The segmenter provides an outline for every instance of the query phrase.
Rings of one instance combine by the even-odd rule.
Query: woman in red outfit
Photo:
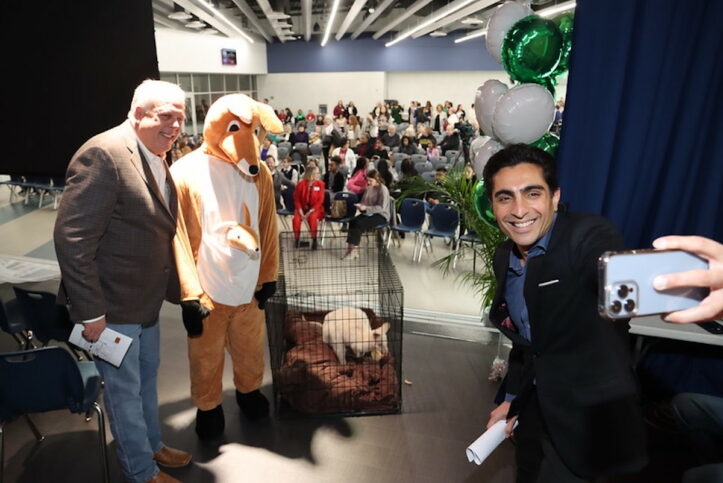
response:
[[[308,224],[312,239],[312,250],[317,250],[317,240],[318,224],[324,217],[324,210],[323,205],[324,201],[325,189],[324,183],[320,179],[320,172],[317,166],[308,166],[302,179],[297,185],[294,194],[294,205],[295,209],[292,224],[297,249],[300,245],[299,240],[302,220],[306,220]]]

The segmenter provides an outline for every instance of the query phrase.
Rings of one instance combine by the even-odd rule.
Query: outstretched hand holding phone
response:
[[[696,306],[691,308],[666,314],[663,318],[666,322],[681,323],[691,323],[712,320],[723,316],[723,245],[713,240],[698,236],[666,236],[657,239],[653,242],[653,246],[658,249],[677,249],[689,251],[709,261],[709,266],[708,270],[694,270],[662,275],[655,278],[653,284],[656,290],[661,290],[680,287],[708,287],[710,291],[709,295]]]

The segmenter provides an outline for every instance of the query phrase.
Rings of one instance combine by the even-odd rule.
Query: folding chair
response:
[[[98,429],[103,481],[107,483],[109,478],[104,415],[102,409],[97,402],[101,388],[101,377],[92,361],[77,362],[64,348],[55,346],[8,353],[0,354],[0,481],[3,481],[4,463],[4,424],[23,415],[38,441],[43,441],[44,437],[27,414],[67,409],[76,414],[85,414],[86,418],[94,411],[98,417]]]
[[[438,203],[432,207],[429,213],[429,228],[423,232],[423,247],[425,247],[425,242],[428,241],[431,250],[431,239],[437,237],[446,238],[451,240],[450,247],[450,252],[456,248],[457,231],[459,224],[459,213],[450,203]],[[422,248],[419,249],[418,261],[421,261]]]
[[[453,262],[453,269],[456,269],[456,265],[461,253],[464,243],[468,243],[472,249],[473,253],[473,272],[476,272],[476,252],[474,249],[475,244],[481,243],[481,241],[477,234],[469,230],[467,233],[460,235],[458,240],[455,254]]]
[[[333,224],[348,224],[356,215],[356,208],[355,204],[360,200],[355,193],[343,191],[345,192],[338,192],[333,195],[332,201],[342,200],[346,201],[347,213],[345,217],[332,217],[330,214],[325,216],[324,223],[322,223],[321,238],[320,243],[323,244],[326,233],[326,228],[328,224],[334,235]]]
[[[20,349],[27,349],[31,348],[33,335],[31,330],[26,325],[23,318],[17,312],[17,298],[6,303],[0,301],[0,329],[13,337],[19,345]]]
[[[414,233],[414,244],[412,261],[416,261],[417,252],[417,248],[419,244],[419,238],[425,219],[425,208],[423,200],[414,198],[405,198],[402,202],[399,212],[400,221],[395,225],[390,228],[391,232],[387,245],[391,242],[391,233]]]
[[[425,162],[419,162],[414,164],[414,167],[418,173],[422,174],[426,172],[433,172],[434,168],[432,164],[427,161],[423,161]]]
[[[413,154],[412,156],[411,154],[411,159],[412,163],[416,165],[418,163],[425,163],[427,162],[427,158],[425,154]]]

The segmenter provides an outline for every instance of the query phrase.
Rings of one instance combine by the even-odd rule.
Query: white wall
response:
[[[350,100],[354,101],[361,113],[369,112],[377,101],[385,99],[396,99],[406,108],[411,100],[416,100],[423,103],[429,100],[435,105],[450,99],[455,105],[462,104],[469,116],[473,111],[469,108],[473,104],[476,89],[488,79],[497,79],[511,86],[510,78],[505,71],[479,71],[375,72],[298,73],[288,74],[268,74],[258,76],[258,95],[260,99],[267,98],[276,110],[288,107],[294,112],[300,108],[305,114],[309,108],[317,112],[319,104],[328,104],[329,112],[340,98],[346,103]],[[556,100],[566,95],[566,77],[561,79],[555,94]]]
[[[309,108],[318,113],[318,104],[327,104],[329,113],[340,99],[346,104],[349,100],[353,101],[361,113],[369,112],[377,102],[384,99],[385,81],[385,72],[337,72],[335,73],[313,73],[269,74],[258,76],[257,90],[260,99],[268,98],[270,103],[276,110],[288,107],[295,113],[297,109],[302,109],[305,114]]]
[[[160,72],[181,72],[243,74],[267,73],[266,42],[257,42],[251,44],[241,38],[230,38],[213,35],[188,34],[167,29],[161,29],[157,28],[155,32],[156,47]],[[221,65],[221,52],[223,48],[236,50],[237,58],[237,66]]]

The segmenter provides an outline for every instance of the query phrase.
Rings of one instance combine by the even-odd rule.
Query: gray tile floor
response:
[[[402,384],[403,404],[400,414],[356,417],[284,417],[278,414],[263,424],[246,423],[236,409],[228,363],[224,374],[226,425],[225,441],[216,445],[200,445],[193,430],[195,411],[190,401],[184,331],[177,306],[165,304],[161,312],[162,342],[159,401],[165,443],[193,452],[194,460],[190,467],[168,472],[185,482],[312,482],[358,483],[378,482],[403,483],[514,482],[514,446],[507,440],[481,467],[467,462],[464,449],[484,428],[498,384],[488,380],[489,367],[498,350],[497,337],[478,329],[479,305],[473,294],[450,278],[445,278],[428,263],[448,250],[442,242],[435,243],[433,252],[424,255],[422,264],[411,264],[411,243],[408,239],[391,251],[405,291],[405,313],[426,314],[440,326],[449,321],[471,324],[468,332],[452,330],[448,334],[467,333],[469,341],[419,335],[436,331],[421,322],[408,325],[404,335],[403,378],[412,384]],[[61,411],[35,415],[33,419],[47,438],[38,444],[23,419],[5,425],[5,482],[100,482],[95,420],[86,423],[83,417]],[[55,259],[51,238],[55,214],[51,205],[39,209],[19,203],[8,204],[6,188],[0,188],[0,253]],[[668,442],[655,438],[651,442],[653,461],[650,468],[637,477],[619,481],[654,482],[679,481],[679,471],[670,471],[671,451]],[[123,481],[110,442],[111,481]],[[0,332],[0,351],[15,349],[11,339]],[[269,398],[272,394],[271,375],[268,369],[262,390]],[[471,262],[463,259],[459,270],[469,269]]]

